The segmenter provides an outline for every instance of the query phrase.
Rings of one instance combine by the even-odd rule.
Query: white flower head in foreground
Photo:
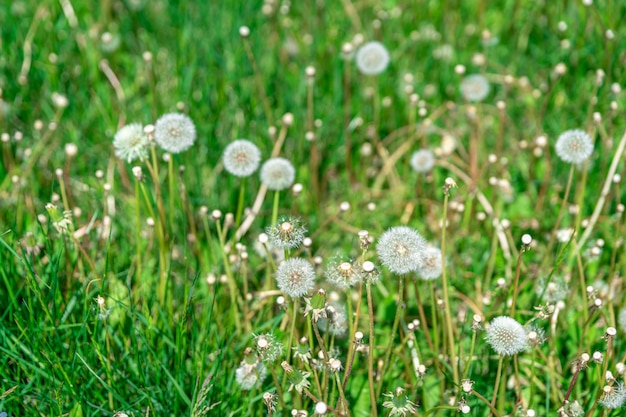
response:
[[[486,331],[486,339],[488,343],[498,354],[503,355],[510,356],[521,352],[527,348],[527,337],[526,332],[523,326],[513,318],[505,316],[501,316],[493,319]]]
[[[279,157],[268,159],[262,166],[260,173],[261,182],[267,186],[269,190],[280,191],[288,188],[293,184],[295,177],[295,169],[289,160]]]
[[[166,151],[172,153],[179,153],[184,151],[191,147],[195,141],[196,137],[196,129],[192,120],[186,115],[178,113],[169,113],[160,117],[155,124],[154,133],[154,137],[157,144]]]
[[[134,123],[123,127],[115,134],[113,144],[116,156],[121,159],[125,160],[129,163],[137,159],[142,160],[148,158],[149,140],[143,129],[142,124]]]
[[[365,44],[359,48],[356,54],[356,64],[359,71],[366,75],[376,75],[382,73],[388,65],[390,61],[390,55],[386,48],[379,42],[374,41]]]
[[[241,386],[242,390],[251,390],[261,383],[265,378],[267,374],[267,370],[265,365],[259,361],[252,363],[248,363],[247,359],[241,362],[240,366],[236,369],[235,376],[237,383]]]
[[[425,251],[424,256],[424,260],[423,264],[419,267],[417,271],[420,278],[426,281],[435,279],[440,277],[442,273],[442,254],[439,248],[432,247],[428,247]]]
[[[612,386],[608,385],[604,387],[602,399],[599,402],[599,404],[608,409],[616,409],[622,407],[626,401],[626,390],[624,387],[623,383],[619,382]]]
[[[274,335],[267,333],[268,334],[254,335],[255,348],[258,355],[263,361],[272,362],[279,358],[282,354],[282,344]]]
[[[397,226],[389,229],[382,234],[378,241],[377,248],[377,252],[382,264],[388,268],[391,272],[398,274],[405,274],[412,271],[416,271],[423,265],[426,247],[426,240],[415,230],[406,226]]]
[[[292,258],[283,262],[278,268],[276,273],[276,277],[278,288],[288,296],[294,298],[306,295],[314,288],[315,272],[311,264],[306,260],[302,258]]]
[[[238,177],[247,177],[254,173],[258,168],[260,163],[261,157],[260,149],[250,141],[243,139],[239,139],[229,144],[224,151],[223,158],[224,168],[230,173]]]
[[[477,74],[473,74],[465,77],[461,83],[460,87],[462,95],[467,101],[474,102],[481,101],[486,98],[490,91],[490,85],[488,81],[484,76]]]
[[[556,152],[560,159],[566,162],[578,164],[586,161],[590,157],[593,150],[593,140],[585,131],[578,129],[566,131],[559,136],[555,146]]]
[[[428,149],[422,149],[413,153],[410,160],[410,164],[413,170],[419,173],[426,173],[432,170],[435,164],[435,159],[434,155],[432,151]]]

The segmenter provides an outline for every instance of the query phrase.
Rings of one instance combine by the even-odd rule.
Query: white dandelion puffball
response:
[[[487,342],[498,354],[510,356],[519,353],[527,348],[527,337],[526,332],[523,326],[513,318],[505,316],[501,316],[493,319],[486,331],[486,338]]]
[[[388,65],[390,61],[390,55],[386,48],[379,42],[374,41],[365,44],[359,48],[356,54],[356,64],[359,71],[366,75],[376,75],[382,73]]]
[[[427,149],[423,149],[417,151],[413,153],[410,160],[410,164],[413,170],[419,173],[426,173],[432,170],[435,164],[435,159],[434,155],[432,151]]]
[[[490,89],[490,85],[488,81],[484,76],[477,74],[473,74],[465,77],[461,83],[460,88],[462,94],[467,101],[473,102],[482,101],[489,93]]]
[[[250,141],[243,139],[239,139],[229,144],[224,151],[223,158],[224,168],[233,175],[239,177],[247,177],[254,173],[258,168],[260,163],[261,157],[260,149]]]
[[[115,134],[113,144],[115,149],[115,153],[118,158],[123,159],[130,163],[136,159],[143,160],[148,157],[149,139],[145,133],[141,124],[133,123],[123,127]]]
[[[235,378],[237,382],[241,387],[242,390],[251,390],[261,383],[265,378],[267,374],[267,367],[261,362],[251,364],[247,364],[244,360],[236,370],[235,374]]]
[[[378,241],[377,248],[377,252],[382,264],[386,266],[391,272],[398,274],[405,274],[412,271],[416,271],[423,265],[426,247],[426,240],[415,230],[406,226],[397,226],[389,229],[382,234]]]
[[[417,272],[421,279],[427,281],[436,279],[440,277],[442,273],[442,254],[439,248],[432,247],[428,247],[425,251],[424,256],[424,261],[422,265],[418,268]]]
[[[154,137],[157,144],[166,151],[172,153],[179,153],[184,151],[191,147],[195,141],[196,137],[196,129],[192,120],[186,115],[178,113],[170,113],[162,116],[156,121],[154,132]]]
[[[619,382],[611,386],[605,386],[603,390],[603,396],[599,403],[602,407],[609,409],[617,409],[622,407],[626,401],[626,390],[624,387],[623,383]]]
[[[267,186],[271,190],[279,191],[286,189],[291,186],[295,178],[295,169],[289,160],[279,157],[268,159],[262,166],[260,173],[261,182]]]
[[[276,277],[278,288],[288,296],[294,298],[306,295],[314,288],[315,272],[311,264],[306,260],[302,258],[291,258],[281,264],[278,268],[276,273]]]
[[[590,156],[593,150],[593,144],[592,139],[585,131],[578,129],[566,131],[559,136],[555,147],[557,155],[565,162],[579,164],[587,160]]]

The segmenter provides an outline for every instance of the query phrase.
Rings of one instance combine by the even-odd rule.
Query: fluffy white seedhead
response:
[[[406,226],[397,226],[389,229],[382,234],[378,241],[377,248],[377,252],[382,264],[388,268],[391,272],[398,274],[405,274],[412,271],[416,271],[423,265],[426,248],[426,240],[415,230]]]
[[[236,370],[235,378],[242,390],[251,390],[261,383],[265,378],[267,374],[266,366],[261,362],[257,362],[249,365],[244,359]]]
[[[569,130],[561,134],[557,140],[555,147],[557,155],[565,162],[579,164],[587,160],[590,156],[593,150],[593,142],[591,137],[584,131],[579,129]]]
[[[262,167],[260,173],[261,182],[266,185],[268,189],[278,191],[286,189],[290,187],[294,181],[295,177],[295,169],[289,160],[279,157],[278,157],[267,160]]]
[[[356,265],[351,262],[344,260],[339,257],[335,257],[329,261],[325,274],[327,280],[342,289],[347,289],[362,280],[362,269],[360,265]]]
[[[269,227],[266,231],[270,242],[273,247],[281,249],[294,249],[299,247],[304,241],[307,230],[302,221],[296,217],[281,217],[277,223]]]
[[[410,164],[413,170],[419,173],[426,173],[432,170],[435,164],[435,157],[432,151],[427,149],[423,149],[417,151],[413,153],[411,157]]]
[[[230,173],[238,177],[247,177],[254,173],[258,168],[260,163],[261,157],[260,149],[250,141],[243,139],[239,139],[229,144],[224,151],[223,158],[224,168]]]
[[[467,101],[473,102],[482,101],[489,93],[490,89],[490,85],[488,81],[484,76],[477,74],[473,74],[465,77],[461,83],[461,92],[464,97]]]
[[[359,48],[356,54],[356,64],[359,71],[366,75],[376,75],[382,73],[388,65],[390,61],[390,55],[386,48],[379,42],[374,41],[365,44]]]
[[[511,317],[501,316],[492,320],[489,327],[486,332],[486,339],[488,343],[498,354],[510,356],[521,352],[527,348],[527,338],[525,328],[518,322]]]
[[[621,408],[626,402],[626,390],[621,382],[619,382],[612,386],[605,386],[603,392],[603,396],[599,403],[599,404],[608,409],[614,409]]]
[[[184,151],[191,147],[195,141],[196,137],[196,129],[192,120],[186,115],[178,113],[171,113],[161,116],[157,121],[154,128],[154,137],[157,144],[164,150],[171,153],[179,153]]]
[[[276,277],[278,288],[288,296],[294,298],[306,295],[314,288],[315,273],[313,267],[307,260],[300,258],[293,258],[285,261],[279,266],[276,273]]]
[[[121,159],[125,160],[129,163],[137,159],[142,160],[146,159],[148,155],[149,140],[143,129],[142,124],[134,123],[123,127],[115,134],[113,144],[116,156]]]
[[[442,254],[439,248],[432,247],[428,247],[424,252],[424,261],[422,265],[418,268],[418,275],[424,280],[432,280],[436,279],[440,277],[442,273]]]

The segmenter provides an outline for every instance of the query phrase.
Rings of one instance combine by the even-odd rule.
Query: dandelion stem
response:
[[[271,224],[274,225],[277,223],[279,200],[280,193],[279,191],[275,191],[274,195],[273,206]]]
[[[455,348],[453,327],[452,326],[451,313],[448,292],[448,284],[446,266],[446,257],[445,253],[446,247],[447,211],[449,195],[449,191],[444,191],[444,198],[441,247],[442,257],[442,281],[444,301],[446,327],[447,331],[449,353],[453,372],[454,382],[457,386],[460,382],[459,377],[459,372]]]
[[[240,189],[238,201],[236,217],[235,222],[235,228],[239,228],[240,225],[243,212],[244,201],[245,193],[246,177],[242,177],[240,185]],[[236,237],[236,233],[234,236]]]
[[[518,255],[516,267],[516,272],[513,289],[512,302],[509,317],[514,318],[517,297],[518,291],[519,280],[521,271],[522,255],[525,251],[523,247],[519,252]]]
[[[492,415],[496,417],[500,417],[499,413],[491,403],[483,396],[477,392],[473,390],[472,389],[471,394],[475,396],[490,408],[491,412]]]
[[[504,355],[500,355],[496,376],[496,380],[494,386],[494,391],[490,405],[490,409],[492,410],[492,415],[493,413],[496,401],[502,372],[504,357],[505,359]]]
[[[377,405],[374,387],[373,355],[374,347],[374,317],[371,287],[370,283],[366,283],[366,288],[368,305],[369,325],[369,338],[368,361],[368,379],[370,395],[370,412],[372,417],[377,417]]]
[[[393,323],[392,328],[390,335],[390,339],[385,353],[383,365],[386,369],[389,365],[389,363],[393,346],[394,346],[394,341],[399,325],[401,313],[403,308],[404,298],[404,286],[405,276],[400,276],[398,280],[398,301],[395,318]],[[384,378],[381,377],[378,383],[377,390],[377,396],[380,396],[382,389],[383,382]]]
[[[571,188],[573,178],[574,170],[574,166],[572,163],[569,173],[564,196],[562,202],[559,212],[549,239],[548,245],[546,247],[542,264],[547,260],[551,249],[555,239],[557,231],[559,227],[567,203]]]

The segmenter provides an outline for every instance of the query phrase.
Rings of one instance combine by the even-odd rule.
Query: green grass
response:
[[[391,361],[382,365],[382,394],[403,386],[409,399],[419,404],[417,416],[447,405],[455,387],[447,331],[454,332],[453,350],[474,383],[473,390],[491,402],[499,358],[485,341],[483,330],[476,332],[474,360],[465,361],[472,343],[472,316],[479,313],[484,322],[509,313],[522,234],[532,234],[535,244],[521,258],[515,318],[545,330],[546,343],[504,361],[503,383],[520,381],[521,389],[501,388],[495,402],[500,417],[531,407],[538,415],[557,415],[573,376],[572,365],[584,352],[598,351],[610,358],[579,373],[569,400],[579,400],[588,417],[622,414],[596,405],[604,385],[604,369],[612,372],[621,383],[616,364],[626,361],[625,325],[616,322],[623,305],[626,258],[623,249],[625,192],[621,183],[612,184],[594,225],[580,251],[572,244],[547,245],[563,199],[570,166],[556,157],[554,145],[560,132],[583,128],[594,138],[595,148],[588,165],[576,170],[561,226],[576,228],[578,239],[592,216],[624,131],[626,33],[620,17],[626,15],[622,1],[596,1],[590,8],[577,1],[503,2],[478,1],[292,1],[287,13],[262,14],[263,2],[5,1],[0,6],[0,411],[10,416],[112,416],[118,410],[130,415],[267,416],[262,393],[277,391],[271,367],[284,394],[273,416],[289,416],[292,408],[308,410],[310,416],[316,404],[307,396],[288,391],[280,361],[268,365],[268,377],[251,391],[243,391],[234,377],[254,334],[272,333],[287,346],[291,327],[291,311],[278,306],[273,263],[254,248],[258,235],[271,225],[273,193],[268,193],[250,229],[239,241],[246,249],[237,249],[234,227],[218,228],[210,212],[236,213],[241,180],[226,173],[220,160],[225,146],[237,138],[249,138],[269,159],[285,113],[294,114],[280,153],[295,165],[301,194],[280,193],[279,214],[299,216],[306,223],[313,245],[289,254],[311,259],[320,256],[316,285],[356,311],[358,286],[345,293],[325,282],[323,268],[332,256],[369,259],[380,267],[375,242],[364,255],[359,246],[358,230],[377,238],[388,228],[402,223],[417,229],[434,247],[442,245],[443,185],[452,176],[459,187],[450,191],[445,256],[451,317],[435,306],[429,284],[407,276],[398,333],[392,334],[399,279],[384,268],[380,285],[372,286],[375,327],[374,367],[392,345]],[[198,139],[191,150],[173,156],[172,175],[157,148],[158,178],[156,182],[143,164],[145,194],[136,186],[132,165],[115,158],[111,140],[120,127],[131,123],[153,124],[165,112],[186,112],[196,123]],[[387,71],[376,77],[364,77],[342,53],[342,45],[361,33],[365,40],[380,40],[391,51]],[[372,416],[366,353],[358,353],[345,392],[351,416]],[[538,289],[542,277],[562,277],[570,282],[564,308],[548,318],[535,319],[540,306],[547,307]],[[453,153],[437,158],[437,166],[427,176],[411,171],[410,153],[423,147],[440,148],[444,138],[455,138]],[[485,100],[472,106],[463,100],[456,65],[466,66],[466,74],[483,73],[492,84]],[[327,371],[320,372],[322,391],[311,379],[311,394],[336,409],[340,393]],[[54,202],[60,211],[74,209],[71,230],[80,232],[76,237],[56,230],[45,204]],[[344,367],[353,341],[320,333],[328,350],[332,344]],[[470,416],[489,416],[489,408],[476,396],[457,392],[471,407]],[[261,184],[257,173],[245,182],[244,206],[251,207]],[[366,291],[363,285],[358,330],[370,341]],[[423,379],[415,375],[409,338],[414,336],[418,358],[427,367]],[[434,349],[431,349],[422,325],[414,331],[409,326],[423,307]],[[302,336],[309,337],[308,318],[299,313],[294,343]],[[314,66],[313,107],[307,105],[307,66]],[[468,183],[470,149],[476,144],[479,170]],[[412,106],[405,90],[405,73],[424,106]],[[378,415],[388,416],[387,398],[376,394]],[[619,329],[610,347],[602,338],[608,325]],[[120,42],[112,52],[101,40],[106,31]],[[442,279],[433,282],[435,300],[445,297]],[[316,142],[304,140],[313,113]],[[547,136],[547,146],[533,156],[537,136]],[[387,155],[398,155],[388,175],[383,174]],[[597,286],[593,298],[583,301],[584,286]],[[442,45],[450,45],[450,59],[436,58]],[[65,95],[67,108],[55,106],[53,94]],[[239,35],[240,26],[249,25],[251,35],[244,42]],[[65,144],[77,145],[77,156],[67,157]],[[490,178],[507,180],[510,188],[491,185]],[[602,238],[599,256],[589,256],[589,251]],[[505,219],[511,225],[502,231],[493,223]],[[615,173],[626,176],[622,155]],[[558,63],[566,66],[563,76],[554,75]],[[600,298],[600,308],[582,308]],[[613,29],[615,39],[607,40],[605,29]],[[350,202],[350,210],[340,211],[340,202]],[[26,252],[36,242],[39,254]],[[499,110],[495,103],[505,101],[506,109]],[[145,221],[154,213],[155,227]],[[166,283],[166,293],[159,293],[159,284]],[[295,359],[293,368],[307,370]],[[259,86],[267,93],[267,109]],[[232,273],[228,284],[219,278]],[[247,42],[256,62],[246,53]],[[314,337],[315,358],[320,347]],[[249,255],[242,265],[241,250]],[[165,223],[157,215],[163,207]]]

